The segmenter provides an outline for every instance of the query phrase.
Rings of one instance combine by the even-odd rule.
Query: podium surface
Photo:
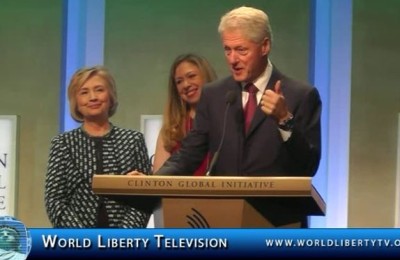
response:
[[[146,198],[159,198],[161,203],[163,226],[176,227],[194,226],[199,227],[258,227],[283,226],[290,223],[290,216],[315,215],[325,215],[325,204],[322,198],[313,186],[311,177],[251,177],[187,176],[160,176],[156,175],[144,176],[110,175],[94,175],[92,186],[94,193],[101,195],[124,197],[130,201],[146,200]],[[188,225],[188,218],[194,219]],[[288,215],[287,220],[281,218]]]

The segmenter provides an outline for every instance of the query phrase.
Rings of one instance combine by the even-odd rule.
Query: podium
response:
[[[311,177],[254,177],[182,176],[158,176],[94,175],[92,185],[93,193],[106,196],[139,208],[146,207],[154,210],[156,227],[187,228],[235,228],[244,227],[248,228],[275,227],[300,227],[300,221],[304,220],[307,216],[314,215],[320,216],[325,215],[325,203],[311,182]]]

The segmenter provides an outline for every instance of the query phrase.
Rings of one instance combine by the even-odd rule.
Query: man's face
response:
[[[9,251],[9,250],[16,251],[17,251],[19,246],[18,235],[17,231],[7,228],[1,228],[0,231],[0,248]]]
[[[253,41],[246,38],[240,30],[232,30],[223,32],[221,36],[225,52],[225,56],[232,74],[236,81],[246,82],[250,82],[257,78],[265,69],[267,64],[267,56],[270,50],[270,41],[266,38],[260,43],[256,43]]]

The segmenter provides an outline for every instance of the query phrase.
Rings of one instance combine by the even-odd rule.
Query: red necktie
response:
[[[257,87],[252,83],[250,83],[245,86],[245,92],[246,90],[249,94],[248,100],[246,104],[244,109],[245,127],[246,134],[249,128],[257,106],[257,99],[256,95],[258,91]]]

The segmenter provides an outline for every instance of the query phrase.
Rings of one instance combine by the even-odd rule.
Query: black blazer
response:
[[[307,84],[288,78],[274,68],[267,87],[272,90],[277,80],[281,80],[281,89],[291,112],[294,116],[294,127],[290,139],[284,142],[280,133],[276,119],[267,115],[258,107],[256,111],[248,133],[244,133],[244,121],[242,99],[242,89],[240,83],[235,81],[232,76],[210,83],[204,87],[196,112],[195,124],[194,128],[183,141],[181,149],[177,153],[173,154],[156,174],[185,175],[191,175],[202,161],[205,155],[209,150],[213,154],[217,149],[221,140],[223,129],[224,113],[227,106],[227,93],[233,91],[235,96],[235,101],[228,109],[225,135],[218,159],[211,175],[224,176],[313,176],[316,172],[319,163],[321,150],[320,129],[321,101],[317,89]]]

